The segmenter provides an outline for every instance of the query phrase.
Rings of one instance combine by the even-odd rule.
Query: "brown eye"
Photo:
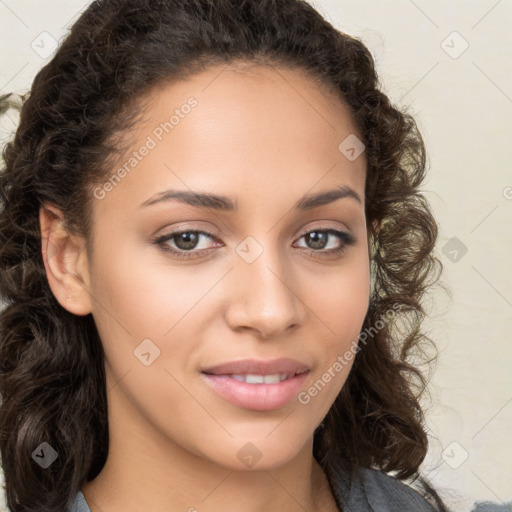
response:
[[[174,240],[177,247],[182,250],[190,250],[195,248],[199,240],[199,236],[198,236],[197,232],[184,232],[179,234],[173,235],[172,238]]]
[[[153,243],[157,245],[164,251],[169,252],[178,257],[189,258],[193,258],[201,255],[201,253],[208,252],[210,248],[206,247],[199,248],[197,247],[203,239],[215,240],[215,237],[207,232],[195,230],[183,230],[170,233],[157,238]]]
[[[306,243],[310,245],[311,248],[316,249],[324,249],[327,243],[329,236],[326,232],[320,231],[313,231],[305,235]]]
[[[334,254],[343,252],[347,246],[354,245],[355,243],[355,238],[350,234],[340,230],[330,228],[328,229],[318,229],[309,231],[303,234],[301,238],[304,238],[307,246],[306,249],[311,249],[315,252],[321,252]],[[332,243],[336,244],[336,238],[338,241],[336,246],[325,250],[329,243],[333,240]]]

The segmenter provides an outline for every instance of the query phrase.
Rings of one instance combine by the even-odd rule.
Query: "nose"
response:
[[[232,330],[241,331],[250,331],[260,338],[265,339],[275,338],[284,333],[298,328],[304,321],[306,312],[304,304],[304,292],[293,278],[292,269],[286,267],[282,261],[276,256],[271,255],[269,250],[265,250],[253,263],[248,263],[242,260],[238,262],[230,277],[233,286],[226,312],[226,320]]]

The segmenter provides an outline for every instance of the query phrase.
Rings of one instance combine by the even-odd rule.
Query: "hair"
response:
[[[394,106],[380,89],[374,59],[362,41],[338,30],[303,0],[104,0],[93,2],[76,21],[51,60],[37,74],[28,93],[21,97],[19,125],[12,139],[5,144],[0,179],[0,295],[4,302],[0,317],[0,446],[7,503],[11,511],[65,511],[85,480],[91,480],[101,471],[108,453],[108,418],[103,348],[92,315],[76,316],[62,307],[51,292],[42,259],[39,209],[47,202],[62,210],[66,229],[91,241],[92,188],[109,177],[116,158],[125,149],[120,142],[141,115],[143,98],[154,88],[164,86],[217,64],[254,64],[282,66],[306,73],[316,84],[336,93],[349,108],[366,156],[365,211],[371,246],[370,266],[372,282],[370,302],[363,326],[371,339],[361,340],[347,381],[314,436],[313,453],[331,482],[343,464],[353,473],[361,466],[396,473],[396,478],[419,483],[426,497],[434,500],[439,511],[445,508],[436,492],[418,472],[429,448],[420,399],[429,384],[414,357],[426,359],[427,347],[436,347],[422,329],[425,294],[441,276],[442,264],[433,252],[439,230],[429,204],[419,189],[425,176],[426,156],[424,141],[412,115]],[[33,461],[34,451],[45,441],[58,453],[58,461],[43,469]],[[11,94],[0,97],[0,113],[14,104]],[[429,369],[436,360],[437,353],[428,360]]]

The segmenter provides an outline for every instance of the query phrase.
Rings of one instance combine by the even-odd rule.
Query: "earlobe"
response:
[[[43,260],[49,285],[56,299],[65,309],[74,314],[83,316],[92,312],[89,289],[90,285],[85,240],[81,236],[70,233],[64,228],[64,217],[61,211],[52,205],[46,204],[40,208],[41,247]]]

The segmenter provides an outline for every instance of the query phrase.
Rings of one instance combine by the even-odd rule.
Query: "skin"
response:
[[[105,349],[110,438],[108,461],[97,478],[81,487],[93,512],[186,511],[337,511],[326,477],[312,455],[312,437],[345,382],[353,362],[346,364],[307,405],[294,399],[276,410],[256,411],[233,405],[207,386],[199,374],[202,368],[238,359],[292,357],[308,364],[311,370],[301,390],[308,390],[357,339],[367,310],[369,297],[369,256],[364,201],[366,163],[364,154],[350,162],[337,147],[349,134],[358,134],[347,107],[298,70],[257,66],[247,70],[221,66],[209,68],[193,77],[150,92],[146,118],[133,134],[133,150],[141,147],[157,125],[193,95],[199,103],[126,177],[101,199],[93,200],[93,255],[89,258],[83,238],[64,231],[61,212],[49,204],[41,210],[42,250],[50,287],[61,305],[78,316],[92,313]],[[171,200],[142,208],[140,204],[167,188],[220,194],[237,201],[238,212],[202,209]],[[191,259],[179,259],[151,242],[152,237],[183,228],[207,231],[215,238],[201,237]],[[349,186],[361,197],[361,203],[349,196],[301,213],[291,208],[303,196],[341,187]],[[330,227],[351,233],[356,240],[339,255],[324,252],[342,246],[344,242],[332,234],[323,250],[301,235]],[[133,352],[144,339],[151,339],[161,353],[149,366],[143,365]],[[235,251],[248,235],[254,238],[264,251],[250,264]],[[236,453],[250,441],[262,457],[251,468],[241,462]],[[179,250],[176,237],[166,244]]]

